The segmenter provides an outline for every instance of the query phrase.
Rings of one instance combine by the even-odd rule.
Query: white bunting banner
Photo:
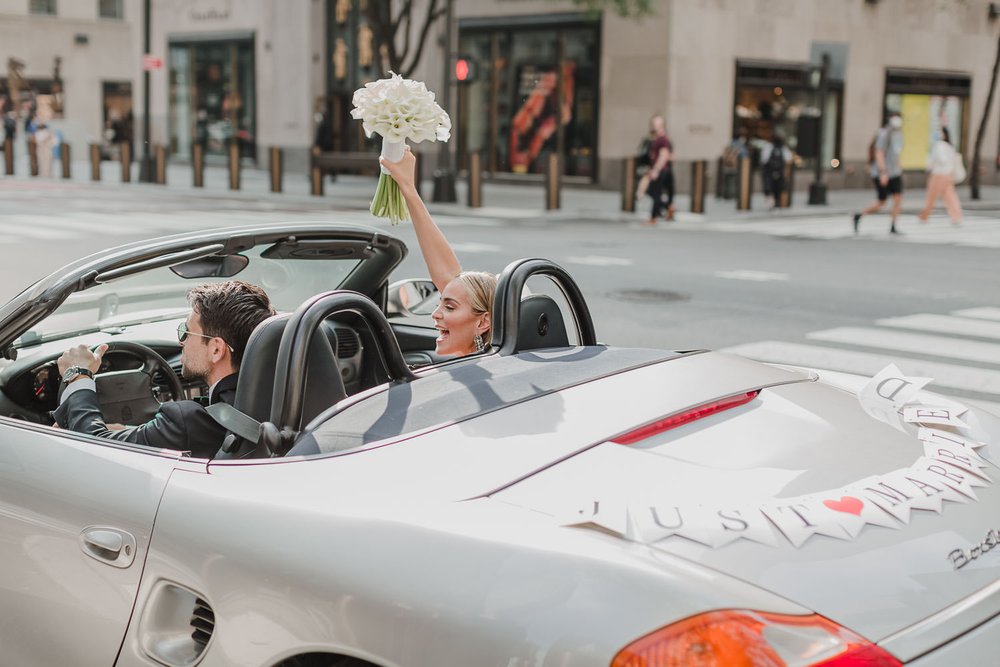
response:
[[[630,515],[634,518],[643,542],[652,543],[673,536],[682,537],[716,549],[739,539],[744,539],[772,546],[778,545],[777,537],[772,527],[755,506],[740,508],[717,508],[700,505],[679,506],[663,504],[647,506],[644,510],[630,511]]]
[[[987,471],[992,465],[985,456],[985,443],[972,434],[982,431],[973,410],[948,398],[928,405],[910,403],[931,378],[905,376],[892,364],[875,376],[858,394],[862,408],[872,417],[911,434],[915,431],[922,453],[910,466],[872,476],[835,489],[789,498],[721,505],[709,502],[683,503],[686,493],[674,486],[667,497],[627,499],[631,489],[621,488],[609,493],[613,498],[604,497],[569,506],[555,517],[561,526],[593,526],[648,545],[679,537],[715,549],[743,539],[770,546],[779,546],[782,537],[798,549],[816,535],[842,540],[855,540],[868,525],[899,530],[909,523],[913,510],[942,514],[946,502],[967,503],[979,500],[974,489],[988,486],[993,481]],[[732,503],[724,497],[718,497],[716,503]]]
[[[944,462],[938,458],[925,457],[921,457],[913,466],[921,470],[938,485],[944,485],[972,499],[978,500],[972,487],[985,487],[992,480],[984,479],[985,474],[978,470],[974,474],[955,467],[952,461]]]
[[[951,426],[964,429],[967,425],[959,416],[967,412],[967,407],[959,412],[948,408],[940,407],[907,405],[903,409],[903,420],[908,423],[927,425]]]
[[[850,539],[850,536],[826,507],[814,497],[805,497],[791,498],[764,505],[760,509],[792,544],[797,548],[814,535],[818,534],[839,539]]]
[[[876,478],[865,479],[844,488],[819,495],[823,505],[837,517],[839,523],[851,537],[856,537],[863,529],[865,525],[871,525],[894,529],[900,527],[900,522],[876,504],[865,497],[864,488],[873,482]]]
[[[918,439],[922,442],[934,444],[942,444],[947,443],[972,450],[976,450],[984,446],[985,443],[958,435],[950,432],[937,429],[924,427],[919,429],[917,435]]]
[[[858,397],[862,407],[873,418],[888,424],[901,431],[906,431],[899,414],[901,408],[915,397],[920,390],[931,381],[931,378],[905,376],[894,364],[890,364],[875,376],[860,391]]]
[[[603,499],[589,501],[571,508],[557,516],[558,525],[569,526],[580,526],[589,524],[603,528],[617,534],[628,537],[632,531],[630,529],[631,524],[628,505],[624,500],[608,500]]]

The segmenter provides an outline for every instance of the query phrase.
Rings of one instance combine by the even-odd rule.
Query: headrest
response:
[[[270,419],[273,396],[275,370],[279,344],[290,314],[270,316],[251,333],[241,365],[234,404],[237,409],[258,421],[266,421]],[[320,327],[310,342],[302,420],[303,426],[321,412],[344,398],[346,394],[339,366],[325,327]]]
[[[569,341],[562,313],[557,304],[551,297],[543,294],[533,294],[525,297],[520,301],[517,338],[515,352],[535,349],[565,347],[569,346]]]

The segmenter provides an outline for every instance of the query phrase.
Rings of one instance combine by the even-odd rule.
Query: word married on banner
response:
[[[561,525],[595,526],[648,545],[670,537],[681,537],[716,549],[741,539],[776,546],[782,538],[798,549],[815,534],[843,540],[855,539],[867,525],[898,529],[909,523],[913,509],[941,514],[945,503],[968,503],[978,500],[975,490],[993,482],[985,470],[991,464],[977,451],[987,443],[969,437],[968,423],[962,419],[969,408],[948,401],[946,406],[911,404],[930,379],[905,376],[892,364],[875,376],[857,395],[865,413],[900,430],[915,435],[923,454],[907,467],[875,475],[835,489],[788,498],[762,500],[734,506],[695,504],[632,504],[616,498],[593,499],[558,519]]]

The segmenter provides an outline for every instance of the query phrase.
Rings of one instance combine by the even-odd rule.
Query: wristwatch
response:
[[[83,376],[93,379],[94,373],[87,368],[78,366],[73,366],[68,368],[62,377],[63,384],[69,384]]]

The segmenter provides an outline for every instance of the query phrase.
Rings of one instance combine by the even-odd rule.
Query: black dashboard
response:
[[[48,425],[53,424],[50,412],[58,407],[61,385],[61,378],[56,362],[64,350],[72,346],[75,340],[60,341],[57,347],[45,346],[44,350],[22,350],[22,358],[10,363],[0,371],[0,415]],[[363,368],[364,352],[367,340],[367,331],[357,331],[354,326],[340,322],[327,321],[321,330],[326,334],[335,352],[347,393],[351,394],[382,381],[376,372]],[[126,371],[137,371],[143,367],[143,360],[134,353],[123,350],[110,350],[104,355],[98,375]],[[147,345],[166,360],[175,374],[181,378],[181,346],[177,343],[132,338],[137,342]],[[166,378],[157,370],[150,379],[151,392],[158,402],[173,400]],[[207,393],[207,387],[202,381],[180,378],[185,395],[177,398],[195,398]]]

